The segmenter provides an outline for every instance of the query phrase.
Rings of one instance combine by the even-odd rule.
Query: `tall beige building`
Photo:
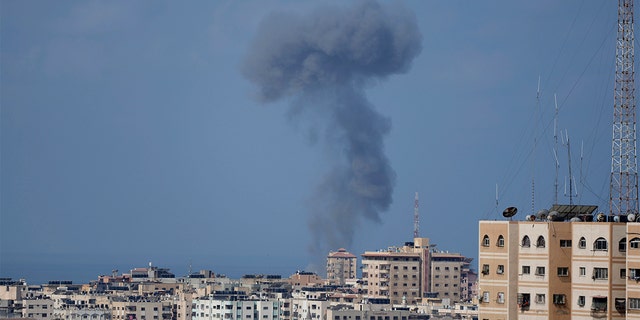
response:
[[[527,221],[480,221],[479,226],[479,302],[480,319],[640,319],[640,222],[626,222],[626,216],[610,217],[598,214],[593,222],[593,213],[597,210],[596,206],[558,205],[551,208],[552,219],[546,218],[546,212],[536,217],[528,216]]]
[[[431,280],[430,295],[436,298],[448,299],[452,302],[457,302],[469,300],[467,280],[471,258],[467,258],[459,253],[452,253],[441,251],[431,251]]]
[[[357,257],[354,255],[348,252],[344,248],[340,248],[337,252],[330,252],[327,258],[327,279],[332,280],[343,286],[347,279],[355,279],[357,276]]]
[[[415,238],[413,242],[408,242],[402,247],[391,247],[384,251],[366,252],[362,255],[362,272],[363,288],[367,296],[373,298],[389,298],[391,304],[400,304],[404,302],[411,304],[420,302],[429,287],[429,238]]]

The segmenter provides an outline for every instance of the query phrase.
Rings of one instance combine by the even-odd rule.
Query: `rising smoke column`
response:
[[[379,222],[381,212],[386,211],[392,202],[395,174],[384,152],[384,138],[390,131],[390,120],[377,112],[363,92],[366,86],[393,74],[407,72],[411,62],[421,52],[421,38],[414,15],[399,6],[384,6],[372,1],[364,1],[350,8],[321,8],[306,16],[300,16],[282,13],[268,15],[262,22],[242,67],[243,75],[259,87],[258,97],[263,102],[272,102],[291,97],[293,115],[304,113],[323,120],[325,146],[335,163],[333,169],[328,172],[314,193],[309,224],[313,239],[312,249],[322,254],[327,250],[350,245],[356,228],[363,218]]]

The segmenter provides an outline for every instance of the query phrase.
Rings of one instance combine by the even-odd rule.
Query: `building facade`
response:
[[[22,302],[23,311],[22,309],[22,318],[29,318],[39,320],[44,320],[53,319],[54,308],[54,304],[53,299],[41,297],[36,298],[24,299]]]
[[[111,318],[114,320],[152,320],[173,319],[173,302],[156,298],[148,298],[138,296],[138,297],[113,297],[110,307],[111,309]]]
[[[202,298],[193,300],[192,319],[197,320],[215,320],[223,319],[240,320],[279,320],[280,307],[278,300],[221,300],[204,297]]]
[[[366,252],[362,255],[362,273],[363,289],[366,296],[374,298],[388,298],[392,304],[400,304],[405,303],[414,304],[419,302],[428,290],[430,282],[430,255],[428,238],[415,238],[413,242],[408,242],[402,247],[390,247],[386,251]]]
[[[447,252],[433,251],[431,254],[431,287],[430,291],[435,298],[448,299],[452,302],[468,301],[469,297],[469,293],[467,281],[471,259],[464,256],[458,253],[451,253]]]
[[[607,217],[601,214],[592,219],[595,206],[554,206],[551,210],[564,219],[529,216],[527,221],[481,221],[479,225],[479,305],[480,319],[592,319],[596,318],[617,319],[640,319],[640,223],[624,221],[626,217]]]
[[[347,279],[355,279],[357,276],[357,257],[354,255],[348,252],[344,248],[340,248],[337,252],[330,252],[327,258],[327,280],[334,282],[340,285],[344,285]]]

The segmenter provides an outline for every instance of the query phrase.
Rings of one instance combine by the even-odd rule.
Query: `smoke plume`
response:
[[[372,1],[364,1],[350,8],[321,8],[306,16],[281,13],[268,15],[262,22],[243,65],[243,75],[258,87],[258,98],[263,102],[271,102],[289,98],[292,102],[292,112],[297,115],[304,113],[323,120],[324,142],[330,157],[335,163],[313,194],[309,224],[313,239],[312,249],[321,253],[351,244],[356,227],[365,219],[379,222],[381,213],[387,210],[392,202],[395,174],[384,152],[384,138],[390,131],[390,120],[377,112],[364,93],[365,87],[390,75],[407,72],[412,61],[421,52],[421,38],[414,15],[399,6],[384,6]]]

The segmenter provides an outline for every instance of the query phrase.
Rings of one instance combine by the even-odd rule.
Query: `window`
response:
[[[585,306],[585,300],[586,302],[585,296],[578,296],[578,300],[577,302],[578,306],[583,307]]]
[[[592,302],[591,310],[593,311],[600,312],[606,312],[607,310],[607,297],[593,297]]]
[[[582,276],[586,276],[586,267],[580,267],[579,270],[579,275]]]
[[[607,251],[608,249],[607,242],[605,238],[600,237],[594,241],[593,248],[594,251]]]
[[[579,243],[578,247],[582,249],[585,249],[586,247],[586,239],[583,237],[581,237],[579,241]]]
[[[530,302],[530,294],[528,293],[521,293],[519,294],[518,295],[518,303],[519,307],[523,310],[529,310]]]
[[[537,267],[536,268],[536,272],[535,274],[540,276],[544,276],[545,274],[545,267],[543,266],[539,266]]]
[[[622,238],[619,242],[619,244],[618,248],[620,252],[626,252],[626,244],[627,240],[626,238]]]
[[[608,269],[606,268],[594,268],[593,273],[593,279],[600,279],[600,280],[604,279],[608,279]]]
[[[504,247],[505,243],[504,238],[502,235],[499,235],[497,243],[498,248],[499,247]]]
[[[522,247],[530,247],[530,241],[529,237],[525,235],[522,239],[521,244]]]
[[[488,291],[484,291],[483,293],[482,302],[489,302],[490,296],[490,292]]]
[[[572,240],[560,240],[560,247],[564,248],[568,248],[572,246]]]
[[[566,295],[564,294],[554,294],[553,297],[553,303],[557,305],[562,305],[566,304]]]
[[[640,269],[634,269],[630,268],[629,271],[629,278],[636,281],[640,280]]]
[[[561,277],[567,277],[569,274],[569,268],[567,267],[558,267],[557,270],[557,275]]]
[[[620,277],[621,279],[625,279],[626,277],[626,269],[622,268],[621,270],[620,268]]]
[[[530,274],[530,266],[522,266],[522,274]]]
[[[497,301],[497,303],[503,304],[505,302],[504,297],[505,296],[504,292],[498,292]]]
[[[637,249],[640,248],[640,238],[636,237],[636,238],[631,239],[629,243],[629,247],[633,249]]]
[[[490,271],[489,266],[488,264],[483,264],[482,273],[482,274],[486,275],[489,274]]]
[[[543,236],[539,236],[536,243],[536,247],[543,248],[545,247],[545,240]]]
[[[504,265],[498,265],[497,270],[497,274],[503,274],[504,272]]]
[[[482,244],[484,247],[489,247],[490,245],[490,240],[488,235],[484,235],[483,239]]]
[[[640,298],[629,298],[628,302],[629,308],[629,309],[633,309],[638,310],[640,309]]]
[[[538,304],[544,304],[545,302],[545,294],[536,294],[536,297],[535,302]]]

